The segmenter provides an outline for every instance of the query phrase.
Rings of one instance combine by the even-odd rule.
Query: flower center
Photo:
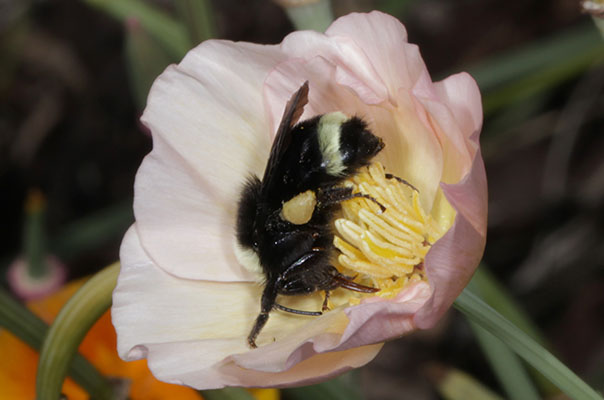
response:
[[[353,193],[360,193],[371,196],[374,200],[363,197],[356,198],[342,202],[342,216],[335,221],[334,245],[340,252],[337,259],[340,271],[347,276],[355,276],[356,282],[381,289],[375,295],[387,298],[393,297],[398,293],[410,282],[427,279],[423,263],[425,257],[432,244],[445,232],[423,209],[419,200],[419,192],[412,185],[397,177],[385,173],[383,166],[375,161],[344,183],[353,187]],[[364,295],[354,292],[349,300],[349,304],[358,304]],[[383,213],[380,204],[386,208]]]

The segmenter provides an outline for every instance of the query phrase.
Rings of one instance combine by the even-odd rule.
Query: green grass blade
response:
[[[359,388],[354,382],[350,378],[352,372],[322,383],[313,385],[294,388],[282,389],[284,399],[293,400],[304,400],[308,399],[319,400],[361,400],[364,398],[361,393]]]
[[[141,111],[145,108],[148,94],[153,82],[169,64],[176,60],[172,60],[167,53],[147,31],[138,21],[133,19],[127,23],[125,51],[130,84],[138,109]]]
[[[504,400],[472,376],[462,371],[452,368],[447,368],[439,367],[443,371],[434,370],[434,373],[441,376],[436,381],[436,388],[444,399],[449,400]]]
[[[516,354],[515,354],[502,342],[476,323],[470,322],[471,327],[497,378],[509,399],[514,400],[538,400],[541,398],[538,393],[525,368]]]
[[[542,346],[548,348],[547,342],[531,319],[508,293],[504,287],[495,279],[484,264],[481,264],[470,283],[469,288],[489,305],[500,313],[512,323]],[[529,370],[542,392],[548,396],[553,396],[559,394],[559,389],[537,371],[532,368]]]
[[[315,2],[307,2],[303,4],[288,6],[283,6],[284,9],[289,18],[292,22],[296,30],[313,30],[319,32],[324,32],[334,20],[331,4],[331,0],[320,0]]]
[[[47,400],[60,400],[61,388],[69,366],[82,340],[91,327],[106,310],[110,307],[112,299],[112,292],[115,286],[119,272],[119,263],[115,263],[90,278],[68,301],[63,307],[48,331],[41,350],[37,374],[36,388],[37,398]],[[114,397],[112,391],[104,391],[91,393],[94,399],[109,400]]]
[[[76,257],[84,252],[92,250],[105,243],[123,236],[130,225],[134,222],[134,218],[132,208],[132,199],[125,202],[116,204],[95,212],[68,225],[61,230],[50,243],[50,247],[52,252],[59,255],[61,259],[68,260]]]
[[[478,65],[469,67],[468,71],[475,77],[482,90],[489,91],[510,83],[519,77],[532,75],[550,66],[565,62],[567,58],[572,58],[578,55],[591,53],[594,49],[602,51],[602,40],[597,31],[592,24],[584,24],[577,27],[566,30],[548,38],[541,39],[487,60]]]
[[[232,387],[229,387],[221,389],[215,390],[211,390],[199,391],[205,400],[254,400],[254,398],[249,392],[242,388]]]
[[[105,12],[124,23],[128,20],[126,19],[133,17],[140,21],[141,25],[168,51],[173,58],[179,61],[192,46],[192,42],[190,41],[185,27],[172,17],[146,2],[139,0],[83,0],[88,4]]]
[[[209,0],[176,0],[175,3],[176,9],[180,18],[187,28],[192,43],[196,44],[209,39],[216,37],[216,30],[211,3]]]
[[[484,110],[486,114],[556,86],[562,82],[579,74],[596,62],[603,62],[604,47],[598,30],[591,24],[584,24],[546,39],[540,40],[490,59],[475,66],[464,67],[476,80],[483,94],[483,100]]]
[[[39,351],[41,347],[48,329],[48,325],[20,303],[13,298],[5,291],[0,289],[0,325],[12,333],[35,350]],[[79,385],[90,394],[97,393],[111,393],[111,387],[106,379],[83,357],[79,354],[76,354],[69,367],[68,373],[74,380]]]
[[[460,311],[471,321],[488,331],[507,345],[522,358],[539,371],[566,394],[573,399],[596,400],[604,400],[600,395],[549,352],[517,327],[467,289],[465,289],[455,301],[455,307]]]

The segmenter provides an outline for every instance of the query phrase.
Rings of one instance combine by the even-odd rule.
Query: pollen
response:
[[[356,282],[381,289],[375,295],[391,299],[410,282],[420,280],[427,281],[427,276],[423,264],[425,256],[433,243],[444,234],[443,230],[421,206],[419,192],[415,187],[400,178],[387,174],[380,163],[373,162],[344,183],[353,188],[353,192],[365,195],[342,202],[342,216],[335,220],[334,246],[340,251],[337,257],[340,271],[344,274],[353,277]],[[358,304],[363,296],[368,295],[354,293],[348,301],[352,304]]]

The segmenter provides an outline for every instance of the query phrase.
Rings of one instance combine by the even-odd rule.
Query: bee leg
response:
[[[349,279],[344,275],[339,273],[333,277],[333,283],[334,287],[341,287],[350,290],[358,292],[367,293],[374,293],[380,291],[380,289],[360,284]]]
[[[259,333],[262,328],[263,328],[267,321],[269,316],[268,312],[261,312],[258,316],[255,322],[254,326],[247,339],[249,346],[254,349],[258,347],[256,346],[255,340]]]
[[[364,198],[373,202],[380,207],[381,213],[383,213],[386,211],[386,207],[383,205],[373,197],[369,195],[361,193],[353,193],[350,198],[344,200],[348,200],[354,198]]]
[[[328,305],[329,300],[330,292],[329,290],[325,290],[325,297],[322,306],[322,311],[325,312],[330,310],[329,306]]]
[[[320,202],[319,206],[323,207],[332,205],[340,203],[344,201],[349,200],[356,198],[364,198],[373,202],[379,206],[382,213],[386,210],[386,207],[384,206],[378,201],[373,197],[367,194],[361,193],[352,193],[352,189],[349,187],[331,187],[324,190],[320,192]]]
[[[386,173],[385,176],[388,179],[394,179],[401,183],[406,185],[415,191],[419,193],[419,191],[417,188],[407,181],[399,177],[389,173]]]
[[[311,316],[318,316],[322,315],[322,312],[309,311],[293,309],[282,305],[275,302],[274,307],[276,308],[283,311],[295,314]]]
[[[248,343],[251,348],[257,348],[255,341],[260,332],[265,325],[269,317],[269,313],[275,306],[275,302],[277,294],[275,283],[268,282],[264,289],[261,301],[261,309],[260,313],[256,319],[255,323],[247,339]]]

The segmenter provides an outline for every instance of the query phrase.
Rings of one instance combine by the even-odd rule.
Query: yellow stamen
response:
[[[423,265],[423,261],[432,244],[444,233],[442,229],[421,206],[418,192],[410,185],[395,178],[388,179],[382,165],[376,162],[364,168],[344,184],[353,188],[353,193],[360,193],[370,196],[376,201],[362,197],[342,202],[342,216],[335,221],[335,231],[334,244],[340,253],[337,259],[340,271],[347,276],[356,276],[355,281],[381,289],[375,295],[387,298],[393,297],[404,288],[407,283],[421,280],[428,281]],[[348,301],[351,305],[358,303],[362,297],[368,295],[355,293]],[[385,207],[385,212],[380,208],[380,204]]]

